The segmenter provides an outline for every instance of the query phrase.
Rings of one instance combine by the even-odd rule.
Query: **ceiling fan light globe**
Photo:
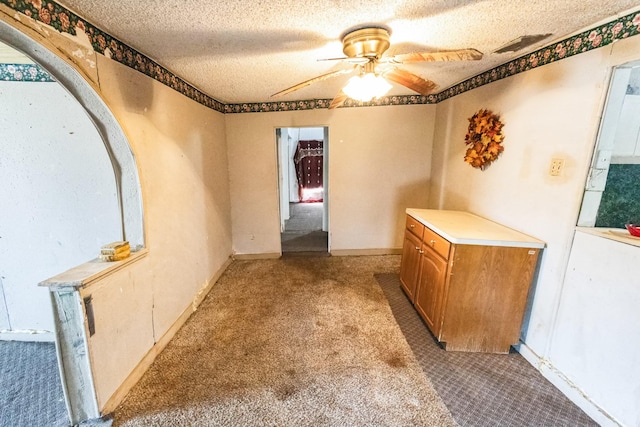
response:
[[[365,102],[369,101],[373,96],[371,94],[367,100],[367,94],[364,86],[363,79],[359,76],[354,76],[349,79],[347,85],[343,88],[343,92],[352,99],[360,101]]]
[[[369,75],[365,77],[367,87],[374,93],[374,98],[378,98],[383,96],[393,87],[381,76],[373,74],[369,74]]]
[[[352,99],[363,102],[368,102],[375,98],[383,97],[392,87],[383,77],[375,75],[374,73],[367,73],[363,76],[355,76],[351,78],[343,89],[343,92]]]

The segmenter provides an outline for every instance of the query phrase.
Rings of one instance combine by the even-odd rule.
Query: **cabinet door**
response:
[[[434,335],[438,338],[440,330],[440,317],[443,293],[446,277],[447,265],[447,261],[442,258],[432,249],[426,245],[422,245],[419,258],[420,270],[420,275],[415,298],[415,306],[417,310],[421,315]]]
[[[400,273],[400,279],[402,286],[407,294],[412,303],[415,301],[415,291],[418,279],[420,256],[419,251],[422,244],[421,240],[410,232],[406,230],[403,246]]]

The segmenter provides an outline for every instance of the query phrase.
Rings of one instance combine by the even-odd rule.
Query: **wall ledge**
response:
[[[22,330],[0,330],[0,341],[12,341],[35,342],[55,342],[55,336],[54,332],[50,331]]]
[[[102,261],[98,258],[79,265],[39,283],[39,286],[51,288],[50,290],[66,288],[83,288],[98,280],[110,275],[129,265],[134,263],[145,257],[148,253],[148,249],[145,248],[132,253],[129,257],[121,261],[109,262]]]
[[[615,241],[633,246],[640,247],[640,238],[635,237],[630,235],[626,229],[613,228],[591,227],[576,227],[576,231]]]

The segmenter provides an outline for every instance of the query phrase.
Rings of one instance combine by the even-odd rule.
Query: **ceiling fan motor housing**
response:
[[[379,58],[390,47],[389,32],[383,28],[372,27],[355,30],[345,35],[343,39],[343,51],[346,56],[352,58],[356,57]]]

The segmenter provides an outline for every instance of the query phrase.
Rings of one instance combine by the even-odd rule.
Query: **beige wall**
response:
[[[544,352],[551,329],[569,249],[585,182],[585,178],[597,129],[603,91],[606,85],[606,72],[583,72],[599,61],[603,51],[598,50],[558,62],[481,87],[438,104],[436,138],[433,167],[434,181],[431,204],[435,208],[467,210],[531,235],[547,242],[528,327],[524,332],[527,342],[536,352]],[[499,113],[504,124],[505,152],[483,172],[463,162],[465,150],[464,140],[469,118],[482,107]],[[548,175],[552,158],[564,158],[565,172],[558,177]]]
[[[226,148],[223,115],[207,108],[139,73],[102,56],[97,56],[102,93],[109,107],[121,124],[130,142],[136,158],[142,187],[145,218],[146,246],[149,250],[150,271],[147,277],[154,296],[153,316],[156,338],[160,337],[190,303],[194,296],[226,261],[231,253],[230,210]]]
[[[65,53],[102,96],[128,136],[139,169],[144,202],[148,256],[82,291],[93,296],[97,332],[90,340],[99,405],[103,407],[130,374],[174,324],[191,311],[212,279],[225,267],[230,254],[279,255],[280,249],[275,128],[280,127],[325,126],[329,127],[329,226],[331,251],[338,252],[400,249],[405,208],[424,207],[467,210],[512,227],[547,242],[523,334],[526,350],[540,359],[531,361],[558,371],[557,377],[580,394],[586,374],[576,370],[568,379],[553,361],[569,361],[572,352],[591,337],[578,336],[572,310],[581,308],[562,299],[567,262],[572,252],[575,225],[611,66],[637,58],[640,47],[639,36],[487,85],[435,105],[427,105],[223,115],[203,107],[155,81],[91,51],[86,40],[22,29],[51,50]],[[469,117],[481,107],[500,113],[505,124],[505,153],[484,172],[463,163],[464,137]],[[564,158],[566,167],[560,177],[549,177],[548,170],[552,158]],[[577,341],[559,344],[552,339],[558,332]],[[618,410],[609,402],[594,402],[603,412]],[[629,340],[603,327],[608,339]],[[637,419],[637,413],[621,413],[620,419]],[[590,399],[585,394],[574,399]]]
[[[547,243],[523,330],[521,352],[562,390],[602,425],[617,425],[613,418],[628,426],[624,420],[638,420],[637,410],[628,407],[621,411],[617,402],[634,399],[615,390],[625,390],[618,381],[633,377],[636,371],[633,357],[614,352],[604,342],[624,342],[627,355],[638,354],[637,344],[628,342],[628,336],[619,335],[612,321],[617,311],[616,304],[600,308],[600,330],[591,329],[586,335],[580,320],[585,306],[598,306],[598,300],[576,301],[576,298],[592,298],[581,292],[575,292],[575,287],[595,286],[587,283],[572,283],[573,295],[566,291],[567,263],[571,254],[590,252],[574,243],[575,228],[607,89],[611,67],[638,58],[640,37],[629,39],[487,85],[442,102],[437,107],[430,205],[435,208],[467,210],[534,236]],[[469,118],[482,107],[500,114],[504,124],[505,150],[499,159],[483,172],[463,162],[465,149],[464,140]],[[617,286],[608,291],[609,300],[618,298],[611,294],[628,288],[638,280],[631,271],[616,276]],[[552,158],[565,159],[565,171],[558,177],[548,175]],[[616,366],[616,375],[606,375],[602,362]],[[567,365],[565,361],[579,358],[584,363]],[[625,306],[624,295],[620,293],[619,307]],[[604,399],[600,390],[610,390]],[[584,276],[571,270],[572,275]]]
[[[426,207],[428,199],[435,105],[417,105],[306,111],[226,115],[226,122],[232,204],[234,252],[238,254],[280,254],[280,239],[275,128],[282,127],[326,126],[329,130],[329,192],[329,231],[331,252],[385,250],[400,248],[405,208],[410,207]]]
[[[126,275],[121,273],[95,286],[96,335],[91,338],[92,359],[99,402],[103,406],[151,348],[185,312],[189,313],[210,281],[224,268],[231,253],[231,225],[226,148],[223,115],[196,103],[161,84],[105,57],[97,56],[102,94],[128,137],[137,161],[143,196],[147,257],[132,266]]]

